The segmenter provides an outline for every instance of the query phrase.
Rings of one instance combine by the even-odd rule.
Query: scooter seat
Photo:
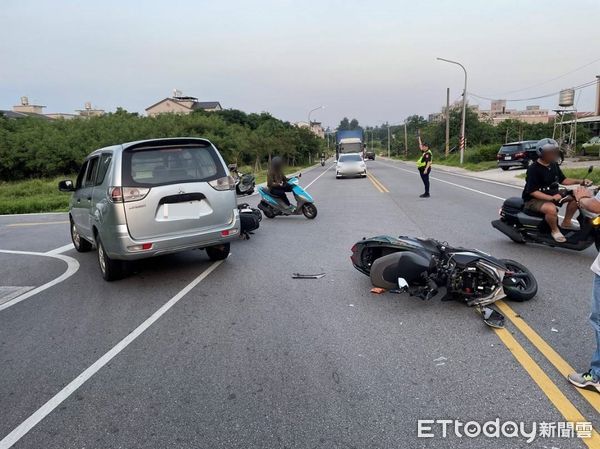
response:
[[[516,210],[522,210],[524,207],[524,200],[520,197],[512,197],[505,200],[504,205],[505,207],[510,208]]]

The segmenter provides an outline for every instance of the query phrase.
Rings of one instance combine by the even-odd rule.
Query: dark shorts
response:
[[[528,210],[530,210],[537,213],[542,213],[541,208],[545,205],[543,204],[549,203],[555,206],[556,205],[552,202],[533,198],[524,203],[524,208]]]

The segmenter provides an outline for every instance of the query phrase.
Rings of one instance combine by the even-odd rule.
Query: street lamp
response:
[[[461,63],[439,57],[435,59],[457,65],[461,67],[464,72],[464,88],[463,93],[462,108],[461,129],[459,146],[460,148],[460,163],[462,166],[464,158],[465,138],[465,131],[466,109],[467,80],[467,72],[465,68]]]
[[[311,114],[316,111],[318,110],[325,109],[325,108],[323,105],[310,110],[308,114],[308,121],[309,129],[311,129],[312,131],[311,120]]]
[[[308,113],[308,130],[312,132],[311,118],[311,114],[314,112],[325,108],[322,104],[321,106],[311,109]],[[311,154],[309,151],[309,163],[311,163]]]

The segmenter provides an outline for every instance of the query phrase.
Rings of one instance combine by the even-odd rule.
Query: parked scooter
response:
[[[516,301],[527,301],[537,294],[537,282],[534,276],[526,267],[515,261],[506,259],[499,259],[475,249],[455,248],[436,240],[407,237],[378,236],[359,241],[353,246],[351,259],[354,267],[361,272],[370,276],[371,282],[374,286],[398,292],[407,291],[410,295],[426,300],[437,298],[444,300],[456,299],[476,308],[487,325],[494,327],[504,327],[504,315],[489,306],[497,301],[506,297]]]
[[[249,195],[254,193],[255,187],[255,175],[251,174],[245,174],[238,172],[237,164],[229,164],[228,167],[235,181],[236,189],[236,193],[239,195]]]
[[[293,177],[288,180],[288,184],[292,187],[292,192],[296,202],[295,208],[291,208],[284,203],[282,199],[272,195],[267,187],[260,186],[258,189],[262,199],[258,205],[258,207],[268,219],[280,215],[299,215],[303,214],[307,219],[314,219],[317,215],[317,209],[310,194],[300,187],[298,177]]]
[[[580,209],[577,218],[580,230],[560,229],[567,239],[565,243],[556,242],[552,236],[550,228],[545,220],[544,215],[524,209],[524,203],[521,197],[512,197],[505,200],[500,211],[500,219],[492,222],[492,226],[518,243],[535,243],[574,250],[583,250],[595,243],[596,249],[600,251],[600,215]],[[546,193],[553,194],[559,193],[563,198],[561,202],[572,195],[574,191],[567,189],[562,189],[556,184]],[[588,168],[588,175],[593,171],[593,165]],[[599,188],[594,188],[596,194]]]

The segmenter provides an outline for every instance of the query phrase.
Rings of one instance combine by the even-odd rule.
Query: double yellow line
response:
[[[497,335],[503,343],[565,419],[570,422],[589,422],[566,396],[507,329],[494,329]],[[504,301],[497,301],[495,304],[498,308],[525,337],[535,346],[562,375],[566,377],[569,373],[574,372],[573,368],[538,334],[510,307]],[[584,389],[576,390],[589,402],[596,411],[600,414],[600,393]],[[600,436],[596,430],[592,430],[591,438],[584,438],[580,440],[590,448],[600,448]]]
[[[379,192],[384,193],[389,193],[389,191],[379,180],[369,173],[367,173],[367,176],[371,182]]]

